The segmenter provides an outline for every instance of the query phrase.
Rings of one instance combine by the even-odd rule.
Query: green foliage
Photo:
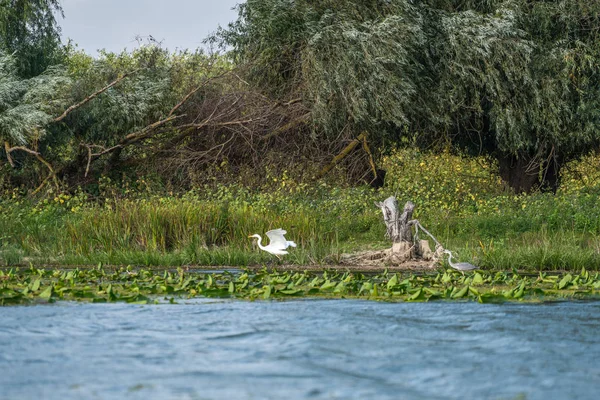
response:
[[[322,273],[298,272],[239,271],[219,273],[189,272],[179,269],[175,272],[131,268],[107,269],[100,266],[96,268],[65,271],[35,268],[0,271],[0,305],[26,304],[33,302],[53,302],[63,300],[95,302],[124,302],[140,304],[159,303],[161,299],[172,302],[180,298],[225,298],[255,300],[282,300],[297,297],[348,298],[395,302],[402,301],[470,300],[485,303],[512,301],[523,301],[534,302],[571,299],[597,299],[600,295],[600,275],[588,272],[585,267],[573,274],[555,275],[541,274],[531,277],[508,273],[492,273],[478,272],[462,275],[454,271],[419,276],[384,273],[380,275],[365,276],[361,273],[342,273],[335,271],[326,271]]]
[[[445,212],[459,213],[463,212],[467,213],[476,212],[482,207],[487,208],[486,205],[490,198],[497,198],[508,193],[497,174],[493,160],[485,157],[479,157],[467,158],[454,155],[447,151],[439,153],[432,153],[422,152],[416,149],[410,150],[395,150],[383,158],[381,165],[387,172],[386,182],[387,190],[396,193],[407,199],[411,199],[418,204],[421,214]]]
[[[24,78],[31,78],[44,72],[49,66],[57,64],[62,60],[63,54],[60,38],[60,31],[54,15],[62,15],[62,9],[58,0],[0,0],[0,52],[16,55],[18,75]]]
[[[375,133],[388,127],[402,127],[408,123],[407,110],[413,107],[412,102],[418,88],[417,80],[420,69],[412,59],[412,55],[426,40],[413,12],[406,11],[410,8],[401,3],[403,10],[397,10],[400,15],[390,15],[370,21],[359,22],[353,19],[345,20],[331,9],[322,16],[307,42],[303,57],[303,69],[314,119],[320,125],[331,133],[338,132],[349,122],[354,130],[365,129]]]
[[[257,191],[240,185],[205,186],[180,195],[163,191],[144,178],[119,187],[106,178],[93,195],[81,190],[73,194],[60,194],[35,203],[12,192],[0,204],[0,225],[4,227],[0,240],[0,258],[5,263],[23,260],[74,265],[102,263],[122,265],[252,265],[275,261],[273,257],[254,248],[247,235],[281,227],[288,229],[290,238],[300,244],[284,260],[290,264],[338,264],[342,253],[389,247],[380,211],[373,204],[395,193],[401,204],[410,199],[416,204],[415,216],[445,247],[455,251],[458,260],[471,262],[485,269],[504,270],[515,268],[531,271],[581,268],[600,269],[600,213],[597,203],[600,187],[578,188],[579,182],[566,179],[563,190],[556,194],[515,195],[500,189],[492,163],[487,158],[471,159],[446,153],[440,154],[398,150],[386,158],[388,188],[376,191],[366,187],[337,187],[322,183],[312,186],[293,180],[285,171],[279,176],[271,176],[271,184]]]
[[[0,140],[9,142],[13,145],[22,145],[41,140],[46,132],[45,128],[53,120],[53,114],[65,104],[64,96],[66,87],[70,84],[69,78],[65,76],[65,71],[59,68],[51,68],[42,74],[30,79],[23,79],[18,77],[16,59],[11,56],[0,52]]]
[[[67,178],[73,179],[69,174],[83,176],[88,154],[82,144],[93,144],[92,151],[115,146],[128,135],[168,116],[170,110],[188,93],[210,74],[220,74],[229,66],[218,57],[210,57],[200,53],[170,53],[155,46],[143,46],[131,53],[124,52],[119,54],[102,52],[97,59],[71,48],[67,51],[64,67],[51,67],[41,75],[25,80],[17,77],[16,58],[9,56],[0,57],[0,122],[0,139],[7,140],[13,145],[19,144],[40,151],[56,171],[66,171]],[[30,157],[20,160],[20,168],[14,171],[14,175],[20,174],[29,187],[36,185],[48,175],[46,169],[40,170],[38,161]],[[88,102],[88,97],[126,74],[130,75]],[[138,148],[122,151],[123,155],[144,158],[147,154]],[[54,119],[70,106],[82,103],[57,124]],[[167,134],[158,138],[166,142]],[[205,92],[197,93],[199,100]]]
[[[174,63],[178,58],[157,47],[146,46],[129,53],[101,53],[99,58],[95,59],[78,52],[70,54],[67,66],[75,80],[72,95],[73,103],[79,102],[124,74],[137,71],[83,107],[73,112],[65,122],[66,127],[61,127],[75,133],[73,140],[93,143],[107,146],[113,145],[127,134],[142,128],[164,116],[175,103],[175,92],[178,88],[174,87],[172,75],[178,66]],[[60,127],[56,127],[57,136],[69,137]],[[69,147],[76,147],[73,143],[68,142]]]
[[[600,100],[600,51],[598,31],[599,2],[577,1],[471,1],[433,0],[413,3],[402,0],[361,2],[353,1],[318,1],[252,0],[239,7],[239,20],[213,38],[233,47],[233,54],[238,62],[250,62],[253,82],[273,93],[300,93],[311,109],[315,131],[336,134],[347,128],[355,134],[365,128],[385,151],[387,142],[410,138],[423,147],[450,142],[475,154],[487,153],[497,157],[516,157],[546,168],[550,161],[558,165],[587,152],[599,144]]]

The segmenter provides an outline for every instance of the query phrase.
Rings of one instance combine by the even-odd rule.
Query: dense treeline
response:
[[[516,190],[557,189],[562,165],[599,147],[600,137],[600,0],[541,1],[373,0],[365,1],[249,0],[239,6],[239,19],[208,39],[228,50],[224,55],[207,55],[200,52],[171,53],[151,44],[132,53],[102,54],[95,59],[58,43],[58,29],[52,13],[61,9],[55,0],[0,0],[0,138],[4,144],[0,164],[4,185],[43,189],[45,184],[70,186],[96,183],[101,175],[130,173],[151,174],[179,187],[201,183],[209,177],[241,177],[249,184],[257,183],[253,169],[269,175],[269,168],[293,169],[305,180],[316,176],[336,156],[354,179],[375,177],[377,157],[398,146],[416,146],[435,150],[452,146],[467,154],[486,154],[496,159],[502,177]]]

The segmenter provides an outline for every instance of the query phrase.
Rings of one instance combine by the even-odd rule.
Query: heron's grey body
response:
[[[451,267],[457,270],[461,271],[465,271],[474,270],[479,268],[469,263],[464,262],[454,263],[452,261],[452,255],[451,251],[447,250],[444,250],[444,253],[449,254],[448,262]]]

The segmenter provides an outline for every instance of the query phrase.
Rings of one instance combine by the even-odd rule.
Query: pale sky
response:
[[[66,43],[69,38],[89,54],[96,55],[97,50],[102,49],[118,52],[124,49],[131,50],[137,47],[136,36],[147,37],[151,35],[157,40],[162,42],[162,46],[172,51],[176,49],[193,49],[204,46],[202,40],[210,33],[215,31],[219,25],[226,27],[228,23],[236,19],[237,11],[231,8],[245,0],[60,0],[65,16],[64,20],[59,17],[57,21],[61,27],[63,42]]]

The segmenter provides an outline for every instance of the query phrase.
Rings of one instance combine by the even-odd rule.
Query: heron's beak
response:
[[[249,235],[248,238],[253,238],[253,236],[251,235]]]

